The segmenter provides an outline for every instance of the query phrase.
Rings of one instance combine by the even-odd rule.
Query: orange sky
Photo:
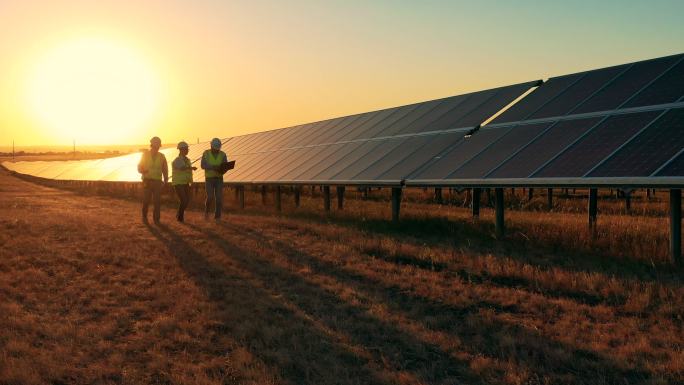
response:
[[[598,5],[579,0],[570,5],[545,1],[484,2],[336,1],[143,1],[0,1],[0,125],[0,146],[17,145],[70,145],[74,139],[81,144],[145,143],[150,136],[157,134],[166,142],[206,140],[214,136],[224,137],[430,99],[598,67],[684,52],[684,28],[677,15],[684,14],[684,3],[677,1],[605,1]],[[79,45],[80,51],[63,49],[85,39],[102,45]],[[59,78],[61,69],[68,67],[76,71],[71,78]],[[81,79],[72,78],[96,66],[98,70]],[[50,59],[55,51],[62,52],[59,60]]]

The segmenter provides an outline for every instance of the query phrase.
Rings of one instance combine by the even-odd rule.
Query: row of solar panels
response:
[[[236,168],[225,175],[228,183],[310,183],[425,186],[430,185],[657,185],[684,186],[684,54],[655,59],[552,78],[544,83],[537,81],[275,130],[225,139],[223,148],[236,163]],[[135,166],[140,154],[122,157],[95,161],[63,162],[21,162],[3,165],[18,172],[54,179],[72,179],[133,181],[139,179]],[[207,142],[191,146],[189,157],[197,160],[208,146]],[[166,149],[169,162],[175,157],[176,150]],[[203,173],[199,169],[194,175],[196,181],[203,181]]]

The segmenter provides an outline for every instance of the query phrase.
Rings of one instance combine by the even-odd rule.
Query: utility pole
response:
[[[12,150],[12,162],[15,162],[15,142],[13,139]]]
[[[75,159],[76,155],[75,154],[76,152],[75,139],[73,139],[73,156]]]

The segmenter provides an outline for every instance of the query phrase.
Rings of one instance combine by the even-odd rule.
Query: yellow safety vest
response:
[[[226,155],[223,151],[219,151],[215,157],[211,150],[205,150],[203,156],[205,160],[207,165],[212,166],[219,166],[227,159]],[[222,179],[223,174],[219,172],[212,170],[205,170],[205,178],[210,178],[221,177]]]
[[[142,180],[155,180],[162,181],[162,163],[165,162],[165,158],[163,154],[157,153],[154,158],[149,151],[144,151],[140,164],[147,171],[142,174]]]
[[[174,166],[172,169],[172,185],[181,185],[188,184],[192,183],[193,179],[193,173],[191,169],[185,170],[176,169]],[[179,157],[175,159],[183,159],[185,167],[192,167],[191,161],[186,157]],[[176,161],[173,161],[172,166]]]

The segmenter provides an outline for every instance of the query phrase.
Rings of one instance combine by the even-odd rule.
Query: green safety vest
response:
[[[162,164],[165,160],[164,155],[158,152],[154,158],[149,151],[144,151],[140,164],[143,168],[147,170],[146,172],[142,174],[142,180],[155,180],[162,181]]]
[[[227,159],[226,155],[223,151],[219,151],[215,157],[211,150],[206,150],[203,154],[204,159],[209,166],[219,166]],[[223,174],[219,172],[212,170],[205,170],[205,178],[213,178],[218,177],[222,178]]]
[[[185,170],[179,170],[174,167],[172,170],[172,185],[181,185],[188,184],[192,183],[193,179],[193,173],[191,169]],[[186,157],[182,157],[185,167],[192,167],[191,161]]]

